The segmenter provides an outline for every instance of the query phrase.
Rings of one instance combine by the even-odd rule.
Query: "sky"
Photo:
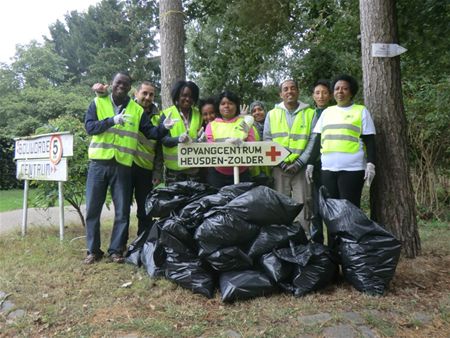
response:
[[[100,0],[24,0],[20,1],[16,0],[6,0],[2,2],[0,14],[0,62],[7,63],[11,63],[10,59],[14,56],[16,44],[24,45],[30,43],[32,39],[43,43],[43,35],[50,37],[48,27],[50,24],[55,23],[57,19],[64,20],[64,15],[71,11],[76,10],[80,12],[87,10],[90,5],[94,5],[100,2]]]

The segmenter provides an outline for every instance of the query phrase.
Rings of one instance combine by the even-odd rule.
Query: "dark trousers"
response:
[[[108,253],[111,254],[115,253],[122,254],[125,247],[128,236],[129,221],[131,198],[131,168],[120,164],[112,160],[100,161],[102,160],[90,161],[88,172],[86,187],[86,239],[88,252],[94,254],[101,254],[100,221],[101,212],[106,198],[108,187],[110,188],[115,212],[114,222]]]
[[[333,172],[335,171],[322,170],[321,175],[322,180],[322,184],[326,187],[331,198],[340,199],[347,199],[356,206],[360,209],[360,203],[361,197],[364,181],[364,170],[360,171],[341,171]]]
[[[152,180],[153,176],[153,172],[151,170],[145,169],[133,163],[132,170],[132,186],[131,195],[134,191],[134,196],[137,206],[137,213],[138,225],[137,236],[138,236],[153,224],[152,217],[148,217],[146,214],[145,207],[146,198],[153,188]]]
[[[234,184],[234,176],[232,175],[225,175],[219,172],[213,168],[208,168],[208,173],[207,180],[208,184],[219,189],[225,186]],[[248,169],[244,172],[239,174],[239,181],[242,182],[251,182],[252,180]]]
[[[319,189],[322,185],[320,164],[314,166],[313,177],[313,182],[311,191],[312,195],[312,202],[311,225],[311,237],[314,242],[323,244],[324,242],[323,225],[323,221],[319,211]]]

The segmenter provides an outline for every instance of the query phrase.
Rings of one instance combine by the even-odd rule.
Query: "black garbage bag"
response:
[[[182,208],[193,201],[207,195],[213,194],[217,192],[217,189],[201,183],[189,181],[182,182],[173,183],[166,187],[155,188],[147,197],[145,205],[145,208],[147,216],[158,217],[162,218],[167,217],[173,212],[176,213]]]
[[[176,283],[184,288],[188,289],[195,293],[203,295],[209,298],[214,297],[215,281],[214,274],[207,270],[207,269],[199,258],[191,258],[168,255],[166,261],[166,278]]]
[[[166,253],[163,246],[160,242],[160,234],[161,230],[160,228],[166,219],[162,219],[155,222],[150,230],[148,234],[147,239],[142,248],[140,258],[143,266],[146,270],[149,276],[153,278],[158,277],[164,276],[165,270]]]
[[[125,261],[126,263],[135,265],[139,267],[142,265],[141,258],[141,252],[144,245],[147,240],[150,230],[150,228],[146,228],[141,234],[128,245],[127,250],[125,256]]]
[[[285,281],[292,281],[292,276],[294,269],[294,264],[284,261],[280,259],[272,252],[262,255],[260,259],[260,263],[265,273],[273,280],[278,283]]]
[[[342,269],[345,279],[359,291],[374,295],[383,295],[395,273],[401,250],[401,243],[382,226],[368,218],[362,211],[347,200],[326,198],[326,189],[321,186],[319,196],[320,212],[329,232],[335,239],[342,265]]]
[[[190,223],[185,220],[177,216],[172,216],[174,217],[166,218],[161,225],[161,231],[162,243],[165,239],[165,233],[167,233],[174,237],[193,252],[198,252],[197,244],[193,236],[193,230],[189,229],[187,225]]]
[[[226,186],[221,188],[217,194],[208,195],[201,198],[188,204],[179,212],[179,216],[184,219],[188,220],[192,222],[194,227],[198,226],[203,220],[204,214],[216,207],[224,206],[232,200],[238,196],[252,189],[255,185],[249,182],[245,182],[237,184]]]
[[[292,283],[288,288],[297,298],[311,292],[319,290],[325,287],[333,281],[338,271],[338,266],[334,257],[330,249],[321,244],[315,243],[309,243],[306,245],[301,245],[289,248],[278,249],[274,251],[275,255],[283,261],[295,264]]]
[[[202,254],[208,255],[217,250],[224,247],[245,245],[246,246],[253,241],[258,234],[260,227],[254,224],[249,223],[237,216],[230,210],[221,209],[219,210],[215,210],[207,214],[202,224],[196,229],[194,238],[197,240],[202,250]]]
[[[235,246],[229,247],[218,250],[206,257],[206,261],[210,264],[213,269],[223,272],[228,271],[236,271],[250,269],[252,266],[252,259],[239,248]]]
[[[231,211],[241,218],[251,223],[262,225],[277,224],[291,224],[302,209],[303,205],[298,203],[290,198],[265,186],[259,186],[239,196],[234,199],[224,207]]]
[[[268,295],[273,293],[278,289],[273,284],[268,276],[262,272],[251,270],[246,270],[242,271],[233,271],[220,273],[220,284],[221,298],[223,302],[232,302],[238,300],[243,300]]]
[[[264,226],[261,228],[260,232],[251,246],[248,252],[248,255],[253,258],[257,258],[266,253],[270,252],[274,249],[289,246],[289,242],[291,241],[295,244],[306,244],[308,241],[304,231],[300,224],[297,223],[290,226],[276,224]]]

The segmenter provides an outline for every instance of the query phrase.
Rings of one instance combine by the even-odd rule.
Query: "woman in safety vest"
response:
[[[202,118],[200,113],[196,106],[195,106],[199,98],[199,88],[194,82],[181,80],[175,83],[171,91],[172,100],[174,105],[166,109],[161,112],[161,124],[166,118],[170,118],[176,121],[173,127],[167,136],[163,137],[161,141],[163,150],[163,154],[165,169],[165,180],[166,184],[181,181],[200,181],[199,168],[187,168],[178,166],[178,143],[187,143],[197,141],[198,135],[202,125]]]
[[[254,128],[248,128],[248,130],[243,130],[244,118],[239,116],[240,112],[240,100],[237,95],[229,91],[224,91],[219,95],[215,105],[216,111],[220,113],[220,117],[218,117],[213,121],[208,124],[205,131],[208,143],[217,142],[225,142],[230,143],[234,146],[242,145],[243,141],[255,141],[255,133]],[[211,167],[208,170],[207,182],[211,185],[218,188],[228,185],[234,184],[233,167]],[[239,166],[239,170],[240,182],[248,182],[252,180],[247,166]]]
[[[355,78],[348,75],[340,75],[333,82],[332,87],[337,105],[329,107],[323,111],[313,131],[319,134],[317,142],[320,146],[322,169],[321,173],[322,183],[327,189],[331,198],[347,199],[359,208],[364,181],[369,187],[375,175],[375,127],[371,115],[365,106],[352,103],[358,89],[358,84]]]

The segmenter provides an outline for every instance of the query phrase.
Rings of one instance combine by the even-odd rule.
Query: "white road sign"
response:
[[[407,51],[407,49],[397,44],[381,43],[372,43],[372,57],[394,57],[399,55]]]
[[[67,164],[67,158],[61,158],[59,162],[55,164],[49,159],[17,160],[16,165],[16,175],[17,179],[22,180],[34,180],[57,181],[67,181],[68,177]]]
[[[52,134],[45,134],[15,139],[15,159],[37,159],[41,158],[50,159],[56,163],[63,157],[73,156],[73,135],[66,133],[56,133]]]
[[[246,142],[241,146],[237,146],[223,142],[219,143],[200,143],[178,144],[178,165],[181,167],[217,167],[254,166],[274,166],[280,163],[290,152],[275,142]]]

